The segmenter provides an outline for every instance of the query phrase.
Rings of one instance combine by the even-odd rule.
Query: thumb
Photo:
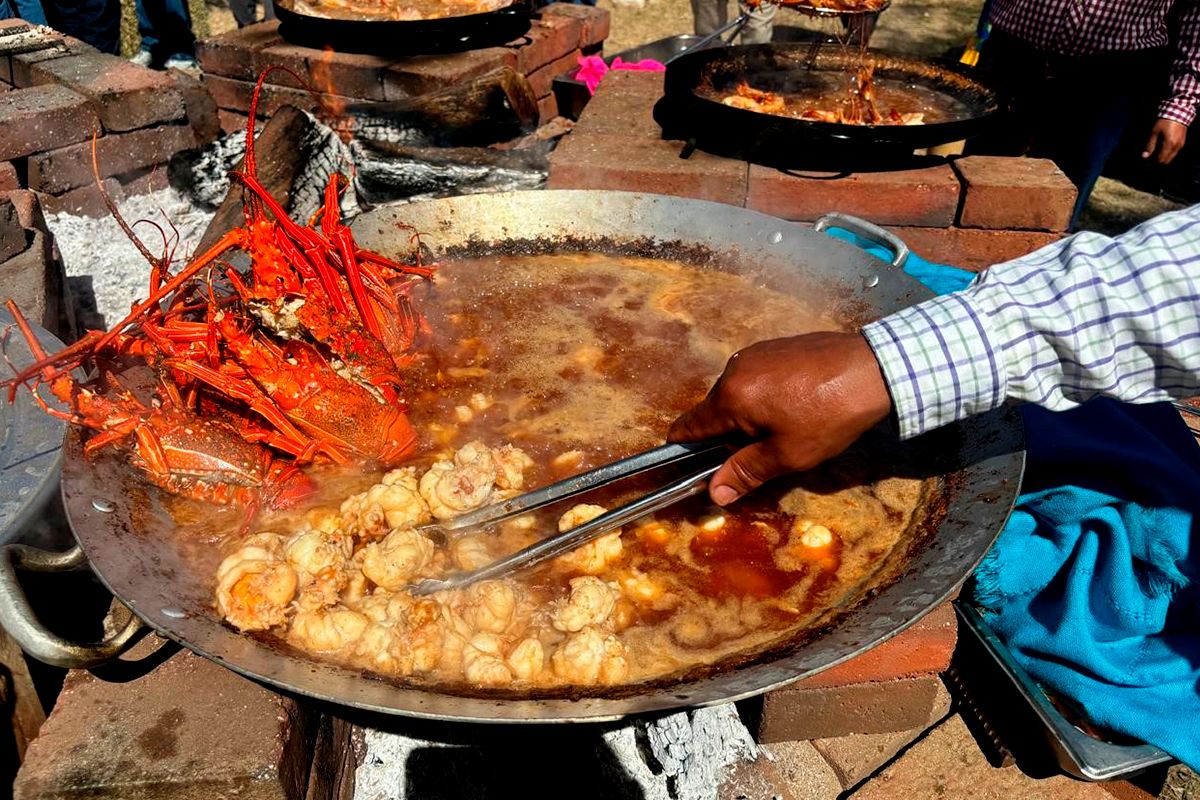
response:
[[[738,450],[728,459],[714,475],[709,485],[711,499],[718,505],[724,506],[729,504],[773,478],[791,470],[783,464],[777,451],[769,440],[752,443]]]
[[[1155,152],[1158,146],[1161,136],[1161,132],[1156,128],[1154,128],[1151,133],[1150,137],[1142,154],[1142,158],[1150,158]]]

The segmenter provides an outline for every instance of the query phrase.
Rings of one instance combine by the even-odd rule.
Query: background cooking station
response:
[[[502,729],[371,717],[278,693],[150,635],[118,661],[91,672],[72,671],[46,720],[17,653],[0,646],[9,673],[3,696],[14,713],[14,748],[27,757],[15,785],[18,798],[298,798],[487,797],[548,792],[601,797],[692,798],[721,785],[721,797],[832,798],[853,789],[855,797],[921,795],[929,779],[960,793],[987,784],[998,796],[1031,795],[1028,782],[1013,770],[993,771],[953,706],[940,676],[950,666],[957,638],[956,614],[948,604],[876,649],[782,690],[741,703],[605,726]],[[0,21],[0,99],[0,186],[0,269],[6,289],[46,327],[68,338],[76,325],[64,300],[62,268],[41,209],[102,215],[85,156],[92,127],[101,124],[100,156],[106,184],[120,198],[166,185],[165,165],[175,153],[244,128],[254,76],[266,65],[282,64],[309,76],[325,69],[327,97],[360,108],[426,96],[506,68],[527,79],[541,124],[559,112],[551,83],[582,55],[598,53],[609,30],[607,12],[586,6],[555,5],[542,9],[519,39],[463,52],[398,59],[305,47],[283,39],[276,22],[263,23],[201,43],[202,82],[143,70],[63,36]],[[661,74],[615,72],[606,77],[574,128],[549,158],[549,187],[648,191],[724,202],[803,222],[837,209],[886,225],[923,256],[973,269],[1025,253],[1063,236],[1075,189],[1050,162],[1030,159],[970,158],[914,169],[842,174],[788,173],[698,151],[680,159],[684,142],[665,140],[652,114],[663,88]],[[310,109],[314,101],[279,73],[263,95],[264,117],[286,103]],[[1037,793],[1056,797],[1101,798],[1103,789],[1059,778],[1037,784]],[[1012,758],[999,748],[987,752],[995,765]],[[87,580],[69,586],[83,604]],[[519,765],[537,761],[536,779]],[[38,138],[16,135],[36,127]],[[975,735],[990,742],[987,726]]]

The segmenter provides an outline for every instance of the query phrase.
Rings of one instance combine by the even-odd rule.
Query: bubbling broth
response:
[[[780,480],[723,511],[698,496],[511,578],[415,601],[402,587],[415,580],[476,568],[630,499],[680,472],[637,477],[586,496],[585,505],[564,504],[436,545],[413,526],[538,487],[660,443],[672,419],[702,398],[732,352],[758,340],[840,327],[819,311],[741,276],[654,259],[576,253],[533,256],[496,255],[445,263],[419,304],[434,334],[406,378],[411,418],[422,439],[412,462],[386,474],[330,468],[313,470],[321,492],[303,507],[256,519],[255,534],[243,540],[231,514],[226,528],[213,533],[211,514],[190,520],[181,512],[181,540],[216,580],[217,608],[234,627],[284,638],[295,647],[368,670],[421,683],[530,688],[639,682],[707,663],[798,631],[851,594],[902,540],[927,489],[920,479],[891,477],[888,452],[873,449],[871,459],[851,454],[811,472]]]

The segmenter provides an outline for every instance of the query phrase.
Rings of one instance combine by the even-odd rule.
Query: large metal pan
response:
[[[532,0],[514,0],[508,5],[493,11],[421,20],[360,20],[319,17],[296,10],[293,0],[273,0],[274,10],[280,21],[279,33],[287,41],[303,46],[319,48],[328,46],[338,51],[394,57],[423,54],[451,53],[507,44],[524,36],[531,26]]]
[[[370,710],[421,717],[473,721],[606,721],[634,713],[723,702],[774,689],[851,657],[901,631],[951,595],[988,549],[1007,517],[1016,495],[1023,466],[1021,431],[1014,417],[1001,415],[971,421],[910,443],[909,453],[928,473],[943,474],[926,522],[915,527],[879,571],[816,628],[758,652],[745,653],[693,673],[638,686],[518,697],[493,693],[445,694],[310,659],[269,641],[238,634],[222,623],[212,608],[211,576],[192,573],[183,562],[159,493],[118,457],[84,461],[82,433],[72,429],[66,440],[62,493],[75,536],[100,580],[154,630],[238,672],[300,694]],[[898,269],[907,249],[886,231],[851,220],[840,221],[888,244],[897,255],[892,266],[822,233],[747,210],[716,203],[641,194],[588,191],[539,191],[459,197],[376,210],[355,220],[355,236],[364,247],[398,256],[407,246],[409,225],[417,227],[438,258],[498,249],[521,252],[594,249],[673,257],[711,268],[737,271],[776,289],[804,294],[853,326],[927,298],[930,293]],[[9,549],[0,561],[0,582],[0,621],[31,653],[59,663],[94,663],[121,646],[110,642],[98,656],[84,648],[59,654],[22,609],[23,599],[11,579],[11,559],[49,570],[72,559]]]
[[[826,45],[814,53],[812,45],[779,43],[704,50],[687,54],[669,63],[664,80],[664,96],[653,111],[665,138],[694,142],[702,150],[782,168],[819,169],[885,166],[916,150],[960,141],[990,129],[1004,108],[986,73],[955,62],[869,50]],[[826,83],[831,75],[839,77],[860,64],[874,66],[876,78],[894,78],[941,96],[958,110],[946,121],[920,125],[846,125],[770,115],[728,106],[696,93],[705,87],[731,93],[739,82],[748,81],[754,88],[787,93]]]

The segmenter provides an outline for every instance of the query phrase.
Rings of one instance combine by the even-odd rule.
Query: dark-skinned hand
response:
[[[1142,154],[1142,158],[1147,159],[1153,157],[1156,162],[1161,165],[1169,164],[1181,150],[1185,143],[1188,130],[1188,126],[1178,122],[1158,117],[1152,129],[1149,140]]]
[[[778,475],[808,469],[841,452],[890,413],[891,399],[876,360],[866,340],[860,334],[828,332],[760,342],[739,351],[728,362],[723,373],[704,400],[674,422],[667,437],[671,441],[692,441],[740,431],[755,441],[735,451],[709,482],[709,492],[715,504],[726,505]]]

